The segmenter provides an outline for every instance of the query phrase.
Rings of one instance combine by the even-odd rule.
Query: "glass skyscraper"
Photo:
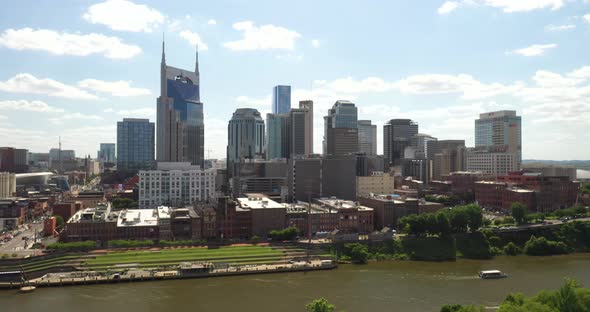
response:
[[[111,163],[115,163],[116,157],[115,158],[116,152],[116,144],[114,143],[100,143],[100,149],[97,156],[98,160],[104,162]]]
[[[358,115],[356,105],[349,101],[338,100],[328,112],[328,115],[324,117],[324,140],[323,144],[324,150],[324,155],[343,155],[358,152]]]
[[[505,110],[480,114],[480,118],[475,120],[475,148],[486,148],[493,152],[505,152],[515,154],[517,165],[519,168],[522,158],[521,123],[521,116],[517,116],[515,111]]]
[[[241,108],[234,111],[232,118],[229,122],[228,129],[228,139],[227,156],[228,168],[232,166],[232,163],[237,162],[243,159],[260,159],[264,156],[265,144],[265,124],[258,110],[250,108]]]
[[[391,166],[397,166],[401,165],[401,159],[404,158],[404,152],[405,148],[412,145],[412,138],[418,134],[418,124],[409,119],[393,119],[383,126],[383,144],[386,167]]]
[[[126,118],[117,123],[117,169],[136,170],[147,170],[152,168],[154,164],[154,139],[155,125],[147,119]]]
[[[273,88],[272,107],[272,114],[288,114],[291,107],[291,87],[287,85],[278,85]]]
[[[363,152],[367,155],[372,156],[377,154],[377,125],[372,125],[370,120],[358,120],[358,132],[359,148],[359,152]]]
[[[157,160],[169,162],[189,162],[194,165],[203,166],[204,156],[204,131],[203,104],[200,100],[200,79],[198,63],[198,50],[196,56],[195,72],[166,65],[164,46],[163,42],[161,68],[161,94],[157,101]]]
[[[269,160],[289,157],[289,124],[290,116],[286,114],[267,114],[266,125],[267,134],[266,141],[267,145],[266,150],[266,158]]]

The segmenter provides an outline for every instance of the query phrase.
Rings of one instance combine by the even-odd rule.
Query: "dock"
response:
[[[105,274],[104,272],[84,271],[80,271],[57,273],[49,273],[44,276],[19,283],[18,282],[0,283],[0,288],[8,289],[21,287],[23,283],[37,288],[44,287],[58,287],[84,285],[112,283],[135,282],[166,280],[196,278],[207,278],[256,274],[286,273],[291,272],[302,272],[324,270],[331,270],[337,268],[337,263],[333,261],[327,262],[324,260],[313,260],[309,262],[299,262],[283,264],[271,264],[236,266],[230,266],[223,268],[212,268],[208,271],[194,274],[183,274],[181,269],[160,270],[156,269],[129,269],[118,272]]]

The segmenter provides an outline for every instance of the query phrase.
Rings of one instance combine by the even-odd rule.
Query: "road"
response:
[[[590,216],[585,218],[571,219],[567,221],[555,220],[546,220],[547,224],[528,224],[517,226],[512,226],[507,228],[499,229],[494,229],[494,231],[501,232],[510,232],[528,229],[535,228],[552,227],[559,226],[565,223],[577,221],[584,222],[590,221]]]
[[[0,246],[0,255],[6,254],[9,255],[16,254],[20,257],[39,254],[41,251],[37,249],[28,249],[33,245],[33,241],[35,236],[35,231],[37,231],[38,243],[41,239],[40,233],[41,234],[43,227],[42,221],[36,224],[32,223],[20,226],[19,229],[21,231],[20,235],[16,236],[11,240],[7,242]],[[29,237],[29,240],[24,240],[23,237]]]

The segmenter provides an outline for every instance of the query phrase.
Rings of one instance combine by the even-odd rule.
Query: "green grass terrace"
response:
[[[182,262],[202,262],[225,263],[234,265],[243,264],[256,264],[271,263],[288,260],[290,256],[286,251],[265,246],[228,246],[216,248],[197,247],[189,248],[174,248],[164,249],[156,248],[145,250],[117,251],[102,254],[98,254],[93,258],[89,258],[82,264],[82,268],[93,270],[103,270],[111,268],[118,268],[127,266],[132,267],[155,267],[175,265]]]

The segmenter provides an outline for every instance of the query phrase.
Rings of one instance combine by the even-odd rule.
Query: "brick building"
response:
[[[536,199],[536,195],[534,191],[513,186],[505,182],[489,181],[480,181],[475,183],[475,201],[481,206],[485,208],[498,209],[506,211],[510,210],[512,204],[518,202],[524,204],[529,211],[537,211]]]

